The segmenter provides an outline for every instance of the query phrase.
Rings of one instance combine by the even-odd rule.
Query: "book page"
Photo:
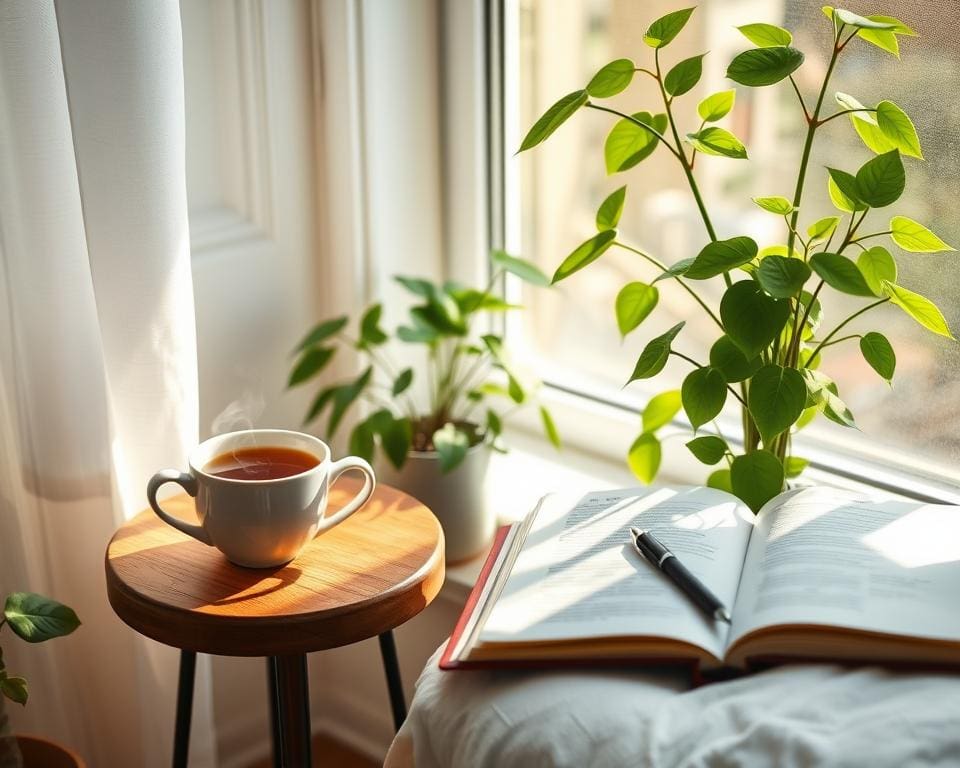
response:
[[[510,574],[479,635],[480,642],[527,642],[606,637],[648,636],[672,638],[695,644],[720,659],[729,626],[706,616],[668,578],[633,549],[628,529],[632,526],[651,531],[731,609],[753,523],[753,513],[730,494],[707,488],[640,488],[586,494],[579,501],[562,496],[547,497],[531,527]]]
[[[960,613],[957,609],[957,590],[960,583],[960,508],[895,500],[869,500],[841,490],[810,488],[785,493],[768,503],[760,512],[748,552],[734,614],[731,644],[744,634],[760,627],[782,624],[820,624],[903,635],[960,640]]]

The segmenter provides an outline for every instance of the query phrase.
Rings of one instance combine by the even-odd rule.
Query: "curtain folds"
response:
[[[177,653],[141,637],[115,618],[106,600],[102,560],[107,541],[116,525],[145,507],[144,485],[156,468],[180,465],[197,439],[197,369],[184,168],[184,100],[179,6],[172,0],[64,0],[6,0],[0,4],[0,593],[26,589],[47,593],[75,607],[84,625],[68,638],[31,648],[3,637],[7,665],[30,680],[30,703],[11,712],[15,730],[43,733],[71,745],[96,766],[161,766],[170,762]],[[215,764],[208,667],[201,661],[195,706],[191,765]]]

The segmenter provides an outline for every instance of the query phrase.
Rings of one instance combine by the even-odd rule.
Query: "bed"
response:
[[[787,666],[740,679],[689,689],[687,677],[674,673],[645,671],[505,672],[442,672],[438,668],[439,649],[421,673],[409,716],[390,749],[384,768],[484,768],[710,766],[775,766],[779,768],[833,766],[960,766],[960,675],[894,672],[872,667],[849,669],[828,665]]]

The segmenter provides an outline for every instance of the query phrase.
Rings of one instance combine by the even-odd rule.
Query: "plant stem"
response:
[[[844,341],[856,338],[861,338],[862,334],[851,334],[829,342],[822,345],[822,348],[826,348],[840,343]]]
[[[677,275],[673,277],[694,299],[698,303],[723,332],[725,330],[721,321],[705,302],[700,298],[694,290]],[[619,241],[614,241],[614,244],[622,248],[642,257],[662,270],[667,271],[668,267],[653,257],[637,249],[627,245]]]
[[[805,118],[808,123],[810,122],[810,115],[796,82],[791,74],[789,77],[790,82],[796,94],[804,113]]]
[[[889,297],[885,297],[862,308],[850,316],[842,322],[815,348],[808,361],[808,363],[816,358],[817,354],[821,351],[838,332],[854,319],[868,311],[889,301]],[[804,368],[808,367],[805,364]]]
[[[833,114],[819,121],[819,125],[822,125],[832,120],[847,114],[858,112],[877,112],[876,108],[856,108],[854,109],[846,109]]]
[[[584,105],[588,108],[609,113],[618,116],[631,122],[645,130],[657,138],[679,159],[678,153],[665,137],[653,127],[646,124],[629,115],[614,109],[595,104],[589,101]]]
[[[711,241],[716,241],[717,237],[689,163],[683,150],[682,145],[671,108],[671,102],[664,89],[659,61],[659,49],[655,49],[655,58],[657,81],[665,107],[668,120],[677,148],[676,155],[682,166],[702,219]],[[724,277],[728,287],[732,284],[729,274],[725,272]]]
[[[857,238],[853,239],[848,242],[851,244],[858,244],[862,241],[871,238],[880,236],[889,235],[893,233],[891,230],[884,231],[863,235]]]

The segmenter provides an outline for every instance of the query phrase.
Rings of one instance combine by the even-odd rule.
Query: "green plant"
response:
[[[584,88],[561,98],[538,120],[523,139],[520,152],[538,145],[581,108],[601,111],[618,117],[603,148],[609,174],[630,170],[662,146],[680,163],[710,240],[698,254],[670,266],[616,238],[627,187],[620,187],[602,202],[597,215],[598,233],[577,247],[557,268],[552,283],[571,277],[614,246],[628,250],[660,271],[652,283],[630,282],[617,296],[615,312],[622,335],[635,330],[658,304],[658,281],[673,280],[693,297],[721,333],[704,363],[672,348],[684,322],[646,344],[627,383],[656,376],[673,355],[694,366],[680,388],[654,397],[643,412],[643,431],[629,449],[628,462],[641,481],[652,482],[660,466],[661,448],[656,432],[683,408],[695,432],[687,447],[705,465],[728,464],[710,475],[708,485],[731,490],[755,510],[782,490],[786,479],[800,474],[808,462],[791,454],[791,434],[819,415],[847,427],[855,426],[853,415],[841,399],[836,384],[817,368],[827,347],[856,339],[868,364],[889,383],[897,362],[889,341],[880,332],[840,335],[851,321],[883,305],[894,304],[930,332],[953,338],[941,311],[926,298],[898,284],[896,259],[886,247],[863,243],[887,235],[905,252],[929,253],[953,249],[923,225],[902,216],[893,216],[887,225],[862,233],[869,212],[894,204],[906,187],[902,155],[923,160],[916,129],[905,111],[889,100],[868,108],[846,93],[834,94],[840,109],[822,117],[830,78],[841,55],[855,38],[899,57],[899,37],[916,34],[899,20],[885,15],[864,16],[826,6],[822,9],[833,28],[831,56],[812,110],[792,75],[805,60],[787,30],[768,24],[750,24],[737,28],[755,47],[736,55],[725,72],[728,79],[746,87],[765,87],[788,80],[796,94],[807,129],[792,199],[781,196],[753,198],[758,207],[784,219],[785,243],[761,251],[751,237],[718,238],[693,172],[697,153],[746,160],[745,145],[729,131],[714,124],[733,110],[735,89],[712,94],[698,104],[700,127],[683,135],[672,110],[673,101],[690,91],[701,78],[703,55],[687,58],[664,71],[660,53],[682,30],[695,8],[680,9],[654,21],[642,39],[653,51],[653,68],[638,67],[627,58],[603,66]],[[821,128],[846,115],[873,156],[854,173],[829,167],[824,174],[828,195],[840,215],[821,219],[800,230],[801,203],[813,141]],[[597,102],[625,91],[637,73],[655,81],[664,111],[622,112]],[[696,436],[697,430],[718,416],[729,395],[740,403],[744,451],[736,455],[722,434]],[[819,298],[824,287],[866,300],[865,304],[825,333]],[[718,307],[711,307],[693,285],[718,277],[727,285]]]
[[[497,250],[490,255],[493,267],[490,281],[483,291],[448,282],[439,285],[423,279],[402,276],[395,278],[418,302],[409,309],[410,324],[398,327],[394,335],[399,341],[426,347],[425,383],[428,408],[420,408],[412,395],[415,376],[414,367],[398,368],[383,350],[391,336],[381,327],[382,304],[377,303],[366,309],[359,321],[358,334],[352,337],[346,330],[349,320],[345,315],[316,324],[297,347],[297,357],[287,385],[298,386],[319,374],[330,362],[339,346],[353,347],[368,363],[358,378],[321,388],[309,409],[304,423],[311,423],[329,409],[326,436],[333,437],[352,403],[362,399],[376,409],[352,429],[349,452],[371,460],[378,442],[389,461],[399,470],[411,450],[437,452],[442,472],[449,472],[461,463],[470,447],[485,441],[493,450],[504,451],[500,437],[504,421],[518,408],[532,400],[537,383],[525,381],[510,360],[501,336],[489,332],[476,336],[476,318],[521,308],[503,301],[493,291],[507,271],[534,285],[549,286],[549,278],[529,262]],[[559,436],[549,411],[540,404],[541,423],[550,442],[559,447]],[[510,406],[504,413],[488,401],[491,397]],[[475,411],[485,409],[482,423],[475,421]],[[377,381],[375,370],[385,377],[387,384]]]
[[[56,601],[35,593],[22,592],[10,594],[6,599],[0,623],[0,631],[6,623],[17,636],[30,643],[37,643],[69,634],[80,625],[80,621],[72,609]],[[22,705],[26,704],[28,697],[27,681],[23,677],[10,675],[5,666],[2,647],[0,647],[0,764],[3,768],[22,765],[22,759],[15,739],[10,732],[10,727],[4,704],[5,698]]]

